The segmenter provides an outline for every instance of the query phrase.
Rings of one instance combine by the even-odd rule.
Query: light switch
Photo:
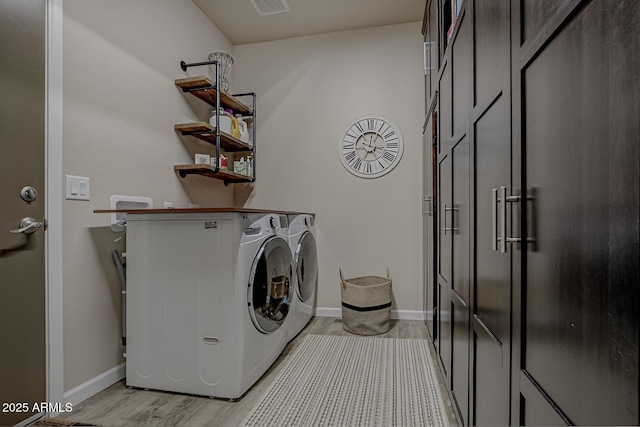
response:
[[[66,175],[66,200],[83,200],[87,201],[90,200],[90,178],[86,177],[82,177],[76,176]]]

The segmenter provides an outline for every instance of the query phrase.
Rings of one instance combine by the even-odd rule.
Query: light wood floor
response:
[[[126,387],[124,380],[117,383],[74,407],[72,412],[56,417],[61,420],[101,425],[118,426],[122,425],[149,426],[237,426],[255,405],[289,359],[306,334],[333,335],[352,335],[343,329],[340,319],[321,317],[315,317],[307,326],[286,348],[271,368],[242,398],[234,402],[203,397],[156,391],[140,390]],[[391,328],[389,332],[379,337],[428,339],[427,329],[423,321],[405,321],[391,320]],[[439,367],[435,366],[451,425],[457,425],[449,397],[446,391]],[[436,360],[432,350],[432,360]]]

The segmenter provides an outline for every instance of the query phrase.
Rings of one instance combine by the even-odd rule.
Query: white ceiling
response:
[[[235,45],[267,41],[300,36],[410,22],[421,21],[423,16],[425,0],[288,0],[291,11],[274,15],[260,16],[249,0],[192,0],[224,35]]]

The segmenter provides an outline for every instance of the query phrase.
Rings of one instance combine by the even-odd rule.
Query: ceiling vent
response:
[[[251,2],[260,15],[264,16],[288,12],[291,11],[287,0],[251,0]]]

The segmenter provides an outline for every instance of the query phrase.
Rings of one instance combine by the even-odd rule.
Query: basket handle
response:
[[[344,279],[342,270],[339,266],[339,273],[341,281],[339,286],[340,286],[341,289],[346,289],[346,283]]]
[[[390,271],[388,267],[386,267],[387,276],[390,281],[392,282],[392,277],[391,279]]]

